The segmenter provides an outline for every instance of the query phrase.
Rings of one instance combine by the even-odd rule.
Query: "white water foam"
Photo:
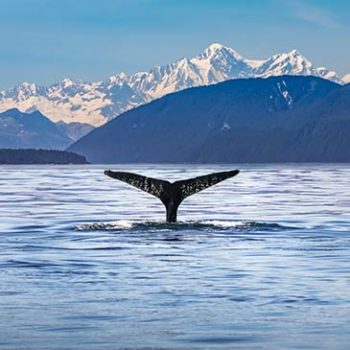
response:
[[[125,220],[117,220],[119,221],[104,222],[86,223],[75,226],[75,230],[80,231],[112,231],[147,230],[159,230],[161,231],[170,229],[173,230],[189,230],[194,229],[198,230],[201,229],[205,230],[210,229],[226,230],[231,229],[236,229],[240,230],[244,229],[249,230],[253,230],[270,229],[274,230],[293,229],[297,229],[297,227],[288,227],[275,223],[247,221],[212,220],[200,221],[180,221],[176,223],[169,223],[162,221],[144,221],[144,222]]]
[[[75,230],[80,231],[94,231],[105,230],[126,229],[131,229],[135,224],[135,222],[124,220],[118,220],[120,221],[106,222],[102,222],[88,223],[82,224],[75,226]]]

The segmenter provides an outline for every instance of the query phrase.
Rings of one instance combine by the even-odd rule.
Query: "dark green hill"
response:
[[[242,79],[229,81],[215,85],[190,89],[169,95],[148,104],[127,112],[79,140],[68,149],[87,156],[88,161],[102,163],[121,163],[146,162],[150,163],[255,162],[350,162],[350,87],[340,85],[315,77],[280,76],[266,79]]]
[[[85,157],[79,155],[74,153],[65,151],[49,150],[22,149],[21,149],[0,149],[0,164],[87,164]]]

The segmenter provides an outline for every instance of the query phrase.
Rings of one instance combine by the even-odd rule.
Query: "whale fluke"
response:
[[[160,199],[166,208],[166,216],[167,222],[176,222],[177,216],[177,210],[182,201],[187,197],[206,189],[222,181],[235,176],[240,172],[237,170],[214,173],[189,179],[185,180],[176,181],[172,183],[168,181],[152,178],[128,172],[115,172],[107,169],[104,174],[110,177],[127,183]]]

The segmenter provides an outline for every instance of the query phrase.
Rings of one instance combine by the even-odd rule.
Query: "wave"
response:
[[[191,230],[200,231],[249,231],[265,231],[272,232],[270,231],[293,230],[298,229],[298,227],[287,226],[276,223],[263,222],[247,221],[248,222],[240,221],[216,220],[194,221],[180,221],[176,223],[169,223],[158,221],[149,221],[141,222],[125,220],[118,220],[120,221],[86,223],[75,226],[75,230],[80,231],[115,231],[119,232],[128,231],[134,232],[147,231],[187,231]]]

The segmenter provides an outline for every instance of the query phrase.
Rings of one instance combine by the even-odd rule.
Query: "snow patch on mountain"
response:
[[[132,75],[121,73],[110,77],[102,81],[88,83],[67,79],[47,87],[25,82],[16,87],[0,92],[0,111],[16,108],[25,112],[39,110],[53,121],[57,121],[86,123],[96,126],[101,125],[128,110],[170,93],[192,87],[218,83],[229,79],[266,77],[284,75],[313,75],[340,83],[350,81],[350,76],[345,76],[342,81],[334,71],[330,71],[323,67],[316,67],[297,50],[275,55],[265,60],[256,60],[246,59],[233,49],[214,42],[204,52],[190,59],[183,58],[165,66],[156,66],[148,72],[139,72]],[[287,95],[285,90],[284,94],[287,101]]]
[[[345,75],[344,75],[342,79],[342,82],[346,84],[350,83],[350,73]]]

